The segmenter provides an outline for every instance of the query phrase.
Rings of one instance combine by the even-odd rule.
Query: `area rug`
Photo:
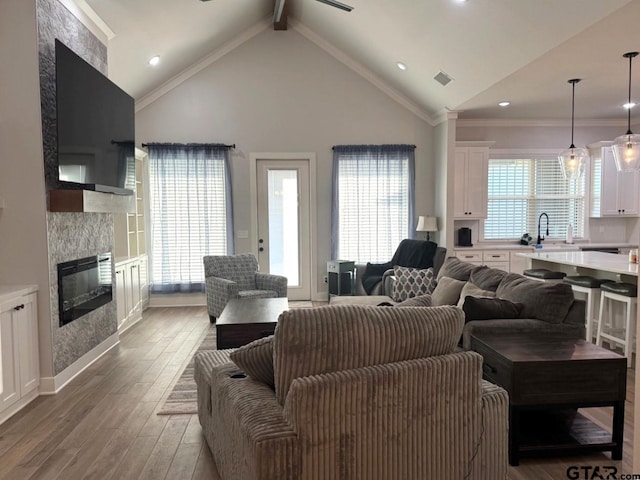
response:
[[[197,413],[197,389],[194,377],[194,358],[196,353],[206,350],[216,350],[216,330],[215,325],[211,325],[206,332],[200,345],[192,357],[174,386],[171,392],[167,397],[163,405],[157,414],[160,415],[193,414]],[[289,301],[289,309],[300,308],[313,308],[312,301]]]
[[[194,358],[196,353],[207,350],[216,350],[216,330],[215,325],[211,325],[206,332],[201,344],[195,352],[174,386],[171,392],[166,399],[164,404],[157,414],[162,415],[189,414],[193,414],[197,413],[197,389],[194,377]]]

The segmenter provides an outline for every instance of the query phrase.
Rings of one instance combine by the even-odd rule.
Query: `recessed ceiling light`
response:
[[[510,102],[508,101],[501,101],[503,102],[499,102],[498,105],[502,107],[506,107],[510,105]]]
[[[407,70],[407,65],[401,62],[397,62],[397,67],[402,70]]]
[[[156,55],[156,56],[151,57],[148,62],[151,66],[155,66],[159,64],[160,62],[160,56]]]
[[[626,103],[622,106],[626,109],[630,109],[633,108],[636,104],[633,102],[629,102],[631,103]]]

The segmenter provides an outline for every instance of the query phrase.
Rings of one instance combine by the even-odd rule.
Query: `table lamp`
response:
[[[427,232],[426,240],[430,241],[430,232],[434,232],[438,231],[437,222],[437,218],[428,216],[418,216],[418,223],[416,229],[417,232]]]

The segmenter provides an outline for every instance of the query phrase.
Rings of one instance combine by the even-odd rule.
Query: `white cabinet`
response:
[[[640,175],[638,171],[628,172],[618,172],[616,168],[611,147],[611,142],[601,142],[589,146],[591,157],[591,199],[590,216],[595,217],[618,216],[639,216],[639,199]]]
[[[136,149],[135,166],[136,183],[135,194],[135,202],[136,208],[134,213],[120,213],[114,214],[114,244],[115,256],[118,258],[132,258],[147,254],[146,241],[146,210],[147,198],[146,187],[148,183],[147,162],[147,156],[146,152]]]
[[[29,397],[35,398],[39,384],[39,361],[37,311],[37,293],[30,293],[11,297],[5,297],[0,304],[0,369],[2,380],[2,392],[0,396],[0,412]]]
[[[149,295],[147,277],[147,259],[146,254],[142,256],[117,262],[115,270],[116,276],[116,285],[115,287],[119,330],[123,330],[129,327],[141,319],[143,310],[148,306],[149,300]]]
[[[489,267],[499,269],[508,272],[510,271],[510,261],[509,252],[505,250],[487,250],[483,252],[483,264]]]
[[[528,260],[524,257],[517,255],[520,253],[530,253],[534,251],[534,248],[525,248],[510,252],[510,272],[519,274],[523,274],[524,270],[527,269]]]
[[[454,219],[476,219],[487,218],[487,189],[489,148],[485,146],[457,146],[455,152],[454,193]]]
[[[455,252],[456,257],[465,262],[477,265],[483,265],[483,258],[482,251],[476,250],[459,250]]]

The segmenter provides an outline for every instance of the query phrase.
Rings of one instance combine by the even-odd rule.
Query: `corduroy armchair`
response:
[[[203,256],[208,313],[212,324],[218,318],[229,300],[236,298],[270,298],[287,296],[287,277],[258,272],[258,262],[253,254],[241,254],[230,256]]]
[[[456,347],[464,322],[464,314],[459,307],[374,307],[350,305],[285,311],[281,314],[273,338],[260,340],[239,349],[225,359],[225,351],[204,352],[195,356],[195,377],[198,388],[198,412],[203,431],[222,480],[404,480],[408,479],[471,480],[506,480],[508,449],[508,395],[503,389],[482,380],[482,357],[474,352],[459,352]],[[259,364],[270,367],[271,382],[263,379],[270,369],[254,368]]]

